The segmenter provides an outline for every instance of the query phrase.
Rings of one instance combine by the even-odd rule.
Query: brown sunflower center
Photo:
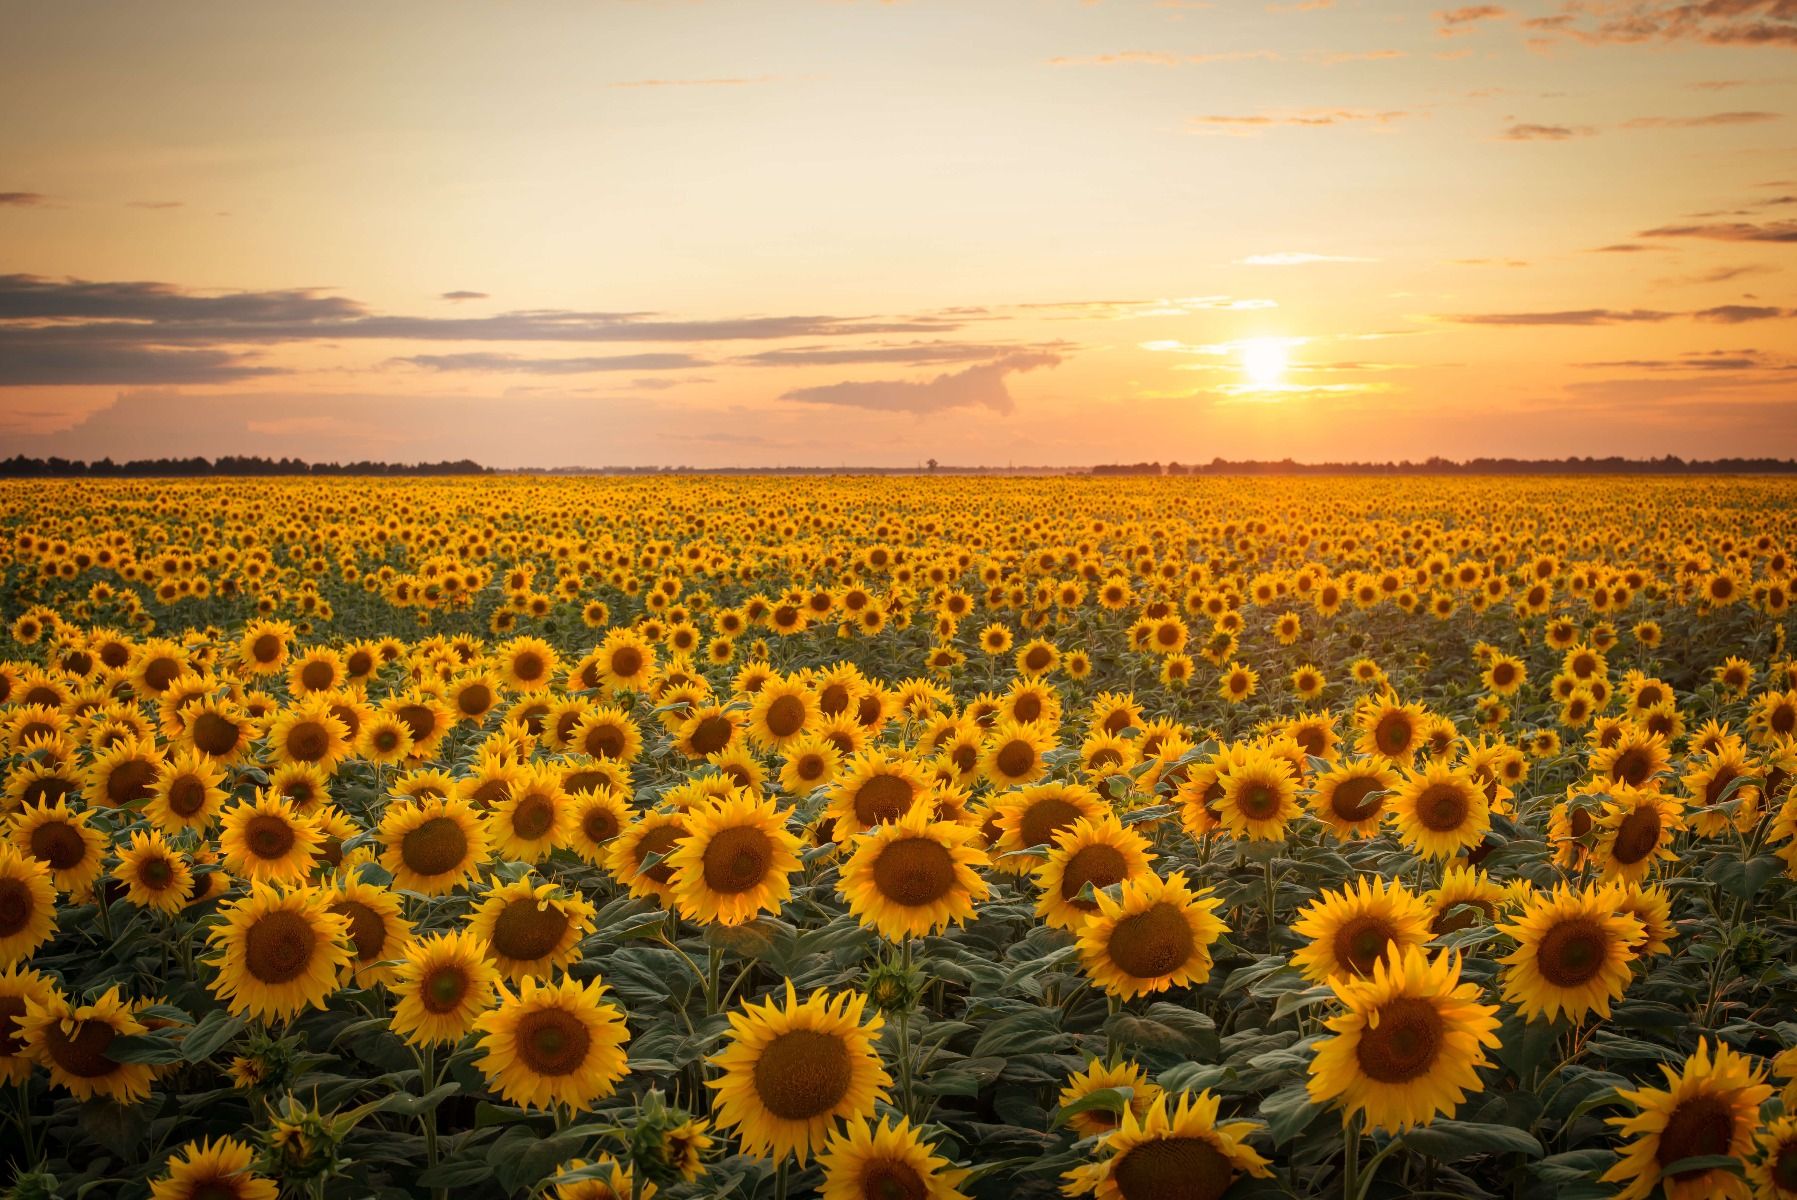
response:
[[[253,658],[260,663],[270,663],[276,660],[280,654],[283,647],[281,640],[274,634],[264,633],[255,639],[251,646],[251,653]]]
[[[247,973],[263,984],[278,984],[288,982],[304,974],[312,962],[318,939],[317,932],[309,921],[297,913],[279,908],[259,918],[249,928],[245,936],[244,960]]]
[[[1648,779],[1653,767],[1652,755],[1646,749],[1636,746],[1631,746],[1618,755],[1611,765],[1610,776],[1613,781],[1620,781],[1639,788]]]
[[[1376,817],[1383,807],[1383,799],[1375,794],[1382,790],[1378,779],[1370,777],[1355,777],[1343,781],[1335,787],[1330,797],[1330,809],[1336,817],[1347,822],[1362,822]]]
[[[1050,843],[1059,831],[1073,824],[1084,815],[1074,804],[1058,796],[1046,796],[1037,799],[1025,809],[1018,824],[1022,846],[1032,846]]]
[[[768,876],[775,845],[763,830],[754,827],[740,826],[722,830],[710,840],[703,854],[703,877],[707,887],[715,892],[733,895],[748,891],[758,886]]]
[[[420,1004],[430,1013],[439,1014],[452,1011],[459,1007],[470,988],[471,982],[465,969],[456,964],[445,964],[433,968],[423,980],[419,993]]]
[[[788,694],[776,697],[769,705],[765,719],[768,730],[777,738],[789,737],[797,733],[803,726],[806,713],[804,703],[798,697]]]
[[[487,684],[477,682],[464,687],[457,693],[456,701],[459,711],[467,716],[480,716],[492,706],[493,700],[492,690]]]
[[[300,672],[300,681],[307,690],[322,690],[331,686],[335,679],[335,671],[330,663],[322,661],[307,662]]]
[[[620,646],[611,655],[611,669],[613,674],[621,678],[632,678],[640,672],[644,664],[643,655],[637,648],[630,646]]]
[[[294,848],[296,839],[293,827],[285,820],[275,815],[259,814],[246,823],[244,830],[244,842],[253,855],[264,860],[279,860]]]
[[[542,656],[533,651],[526,651],[517,655],[513,660],[513,672],[521,681],[532,682],[542,677],[546,669],[546,665]]]
[[[626,736],[622,728],[614,724],[606,723],[593,726],[585,734],[582,744],[585,752],[596,758],[622,758],[626,745]]]
[[[190,734],[197,749],[210,756],[222,756],[230,753],[236,748],[240,735],[239,726],[227,717],[213,711],[204,711],[190,725]]]
[[[1408,748],[1414,735],[1412,728],[1407,717],[1398,713],[1385,715],[1375,726],[1375,736],[1378,747],[1387,754],[1399,753]]]
[[[1153,978],[1170,975],[1189,960],[1196,948],[1195,938],[1184,913],[1172,903],[1162,899],[1141,913],[1122,918],[1113,929],[1108,946],[1109,958],[1125,973],[1138,979]]]
[[[1104,888],[1124,880],[1128,874],[1128,862],[1120,850],[1110,844],[1095,844],[1083,847],[1070,856],[1064,867],[1060,891],[1062,900],[1076,907],[1089,911],[1096,909],[1095,902],[1080,901],[1076,899],[1088,883],[1096,890]]]
[[[404,835],[401,842],[401,859],[408,869],[421,876],[437,876],[456,870],[463,864],[469,848],[466,834],[458,822],[448,817],[438,816],[425,821]]]
[[[809,1120],[832,1112],[846,1097],[853,1082],[853,1068],[848,1047],[840,1037],[808,1029],[793,1029],[776,1037],[763,1048],[753,1067],[754,1088],[763,1105],[776,1117],[785,1120]]]
[[[1230,1160],[1207,1140],[1195,1137],[1162,1137],[1141,1143],[1127,1151],[1112,1167],[1112,1178],[1124,1200],[1219,1200],[1234,1182],[1236,1171]]]
[[[702,719],[696,726],[690,740],[695,755],[702,757],[709,755],[727,746],[731,740],[734,729],[729,720],[719,715],[711,715]]]
[[[405,704],[394,710],[394,715],[406,724],[415,742],[423,742],[429,738],[436,728],[436,714],[429,706],[421,704]]]
[[[1333,938],[1332,947],[1335,959],[1361,976],[1371,976],[1376,965],[1396,938],[1396,930],[1383,918],[1363,914],[1345,921]]]
[[[532,1010],[519,1019],[514,1037],[518,1060],[536,1074],[559,1077],[574,1073],[586,1063],[592,1040],[591,1032],[577,1014],[558,1008]]]
[[[555,822],[556,808],[546,796],[536,793],[529,793],[520,799],[511,811],[511,820],[514,831],[520,838],[527,840],[541,839],[549,833]]]
[[[1012,714],[1015,720],[1028,723],[1039,720],[1043,714],[1044,705],[1041,697],[1033,692],[1026,691],[1017,695],[1012,706]]]
[[[1787,1140],[1779,1144],[1773,1154],[1770,1165],[1774,1181],[1781,1190],[1788,1191],[1797,1191],[1797,1141]],[[0,1021],[1,1029],[4,1021]],[[1,1049],[4,1042],[0,1042]]]
[[[118,1032],[105,1020],[90,1020],[75,1022],[76,1030],[72,1036],[67,1032],[66,1021],[52,1022],[44,1027],[45,1045],[56,1065],[66,1074],[83,1079],[102,1078],[120,1069],[120,1064],[105,1055]]]
[[[53,820],[36,826],[31,832],[30,845],[32,855],[56,871],[66,871],[82,863],[88,855],[87,844],[76,827],[67,821]]]
[[[898,905],[914,907],[932,904],[946,896],[953,889],[956,879],[955,865],[951,852],[935,840],[922,836],[893,841],[882,849],[873,866],[873,875],[876,888],[885,899]]]
[[[203,810],[207,799],[207,788],[202,780],[192,775],[184,775],[170,782],[167,797],[168,808],[176,815],[183,818],[191,818]]]
[[[1594,918],[1581,916],[1556,923],[1541,939],[1536,952],[1537,968],[1550,984],[1564,988],[1576,987],[1590,980],[1601,972],[1608,958],[1608,939],[1601,925]]]
[[[637,846],[637,857],[639,864],[653,855],[666,855],[685,835],[685,829],[679,825],[663,825],[651,830],[642,837]],[[672,868],[665,860],[642,873],[657,885],[666,885],[672,877]]]
[[[19,1034],[19,1019],[26,1013],[25,997],[18,995],[0,995],[0,1057],[13,1057],[21,1052],[23,1044]]]
[[[1641,862],[1656,850],[1662,830],[1662,820],[1657,806],[1650,803],[1628,814],[1618,825],[1612,848],[1612,856],[1623,865],[1632,865]]]
[[[330,739],[327,730],[321,722],[309,720],[295,723],[289,731],[286,740],[286,748],[289,756],[298,761],[313,762],[324,758],[328,751]]]
[[[10,937],[28,926],[37,910],[35,898],[28,884],[21,879],[10,877],[0,877],[0,938]]]
[[[329,904],[330,911],[347,918],[357,960],[366,963],[378,961],[385,946],[387,934],[386,926],[380,914],[366,904],[350,899],[341,899]]]
[[[151,891],[164,891],[172,885],[176,877],[174,867],[166,857],[158,855],[146,859],[138,866],[137,875],[140,885]]]
[[[1451,783],[1437,783],[1425,789],[1417,799],[1415,807],[1418,820],[1429,830],[1439,833],[1455,832],[1463,827],[1471,813],[1471,804],[1464,788]]]
[[[904,777],[888,774],[876,774],[867,779],[855,793],[854,809],[857,820],[863,825],[870,827],[896,820],[904,815],[911,807],[914,797],[912,785]]]
[[[570,925],[568,914],[558,905],[526,897],[508,902],[497,918],[493,928],[491,944],[495,954],[521,962],[530,962],[544,958],[558,949]]]
[[[1668,1118],[1655,1153],[1656,1163],[1663,1168],[1686,1158],[1729,1155],[1735,1131],[1735,1117],[1732,1107],[1724,1097],[1712,1094],[1700,1093],[1679,1103]],[[1675,1181],[1701,1175],[1703,1171],[1691,1171],[1671,1176]]]
[[[582,834],[590,841],[596,843],[604,842],[615,836],[619,830],[619,824],[613,812],[607,808],[600,805],[594,805],[585,812],[581,821]]]
[[[150,796],[156,770],[155,765],[142,759],[130,759],[121,763],[107,775],[106,792],[109,803],[115,806],[124,805]]]
[[[1007,778],[1021,778],[1036,767],[1037,760],[1035,748],[1027,741],[1020,739],[1015,739],[1006,743],[995,755],[995,764],[1000,774]]]
[[[1356,1057],[1361,1070],[1378,1083],[1402,1084],[1426,1075],[1434,1064],[1442,1046],[1445,1028],[1440,1012],[1429,1000],[1416,997],[1399,996],[1382,1005],[1377,1009],[1378,1023],[1362,1029],[1356,1049]]]
[[[1237,804],[1245,816],[1254,820],[1267,820],[1275,815],[1279,806],[1279,796],[1275,790],[1263,781],[1248,781],[1238,794]]]

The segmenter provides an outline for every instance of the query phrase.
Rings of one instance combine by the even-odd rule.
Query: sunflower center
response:
[[[526,840],[542,839],[554,825],[556,810],[553,804],[543,795],[532,793],[521,798],[511,812],[511,820],[514,831],[518,836]]]
[[[1541,974],[1554,986],[1565,988],[1577,987],[1598,975],[1605,965],[1608,955],[1608,940],[1601,925],[1591,917],[1578,917],[1558,923],[1552,927],[1540,941],[1537,951],[1537,966]]]
[[[137,872],[139,881],[146,889],[153,891],[164,891],[174,882],[175,872],[167,857],[155,856],[144,860],[140,865]],[[0,920],[0,927],[5,923]]]
[[[0,938],[10,937],[26,927],[35,914],[36,906],[33,893],[25,881],[10,877],[0,877]]]
[[[620,828],[615,815],[605,807],[595,805],[583,815],[581,825],[583,835],[592,842],[597,843],[604,842],[615,836]]]
[[[140,759],[130,759],[120,764],[108,776],[106,786],[107,799],[115,806],[127,804],[148,797],[151,793],[156,767],[150,762]]]
[[[1073,824],[1084,815],[1074,804],[1058,796],[1047,796],[1037,800],[1025,810],[1019,822],[1020,840],[1024,846],[1048,844],[1059,831]]]
[[[1034,747],[1022,739],[1016,739],[1007,743],[995,756],[995,763],[1001,775],[1010,778],[1018,778],[1026,774],[1035,767],[1037,759]]]
[[[718,715],[711,715],[701,720],[692,734],[691,744],[695,753],[702,757],[712,754],[728,745],[734,731],[733,727],[727,719]]]
[[[67,1032],[68,1021],[53,1022],[45,1027],[46,1046],[53,1060],[62,1071],[77,1078],[102,1078],[119,1069],[120,1065],[105,1054],[117,1035],[116,1030],[104,1020],[86,1020],[75,1023],[76,1031],[71,1037]]]
[[[634,647],[622,646],[615,650],[611,659],[612,673],[622,678],[631,678],[638,674],[644,665],[642,653]]]
[[[240,734],[239,727],[223,715],[206,710],[196,718],[190,728],[190,734],[197,749],[210,756],[221,756],[229,753],[236,748]]]
[[[1770,1165],[1774,1181],[1780,1189],[1787,1191],[1797,1191],[1797,1141],[1786,1140],[1776,1148]],[[0,1049],[4,1046],[3,1040],[0,1040]]]
[[[583,740],[583,745],[586,752],[596,758],[622,758],[626,743],[626,738],[622,729],[614,724],[600,724],[589,729]]]
[[[639,864],[654,854],[664,855],[664,860],[642,873],[658,885],[666,885],[672,877],[672,868],[665,860],[665,856],[686,834],[681,825],[665,825],[656,828],[645,834],[638,844],[637,853]]]
[[[767,877],[774,850],[773,842],[761,829],[745,826],[722,829],[707,845],[703,857],[703,877],[706,885],[711,891],[733,895],[748,891],[758,886]]]
[[[1403,1084],[1427,1074],[1437,1058],[1443,1042],[1444,1023],[1438,1009],[1428,1000],[1416,997],[1399,996],[1382,1005],[1377,1009],[1378,1024],[1362,1029],[1356,1049],[1357,1061],[1362,1071],[1377,1082],[1387,1084]]]
[[[328,750],[329,738],[325,727],[318,721],[297,722],[290,730],[286,740],[286,748],[291,757],[299,761],[312,762],[323,758]]]
[[[214,1176],[196,1180],[189,1180],[183,1194],[191,1200],[243,1200],[244,1192],[239,1188],[237,1178]]]
[[[1408,720],[1401,714],[1390,714],[1381,719],[1376,726],[1376,741],[1379,747],[1387,753],[1400,752],[1408,747],[1414,734]]]
[[[1735,1130],[1735,1117],[1732,1107],[1723,1097],[1711,1094],[1700,1094],[1678,1104],[1667,1120],[1655,1153],[1655,1161],[1662,1168],[1686,1158],[1729,1154]],[[1671,1177],[1676,1181],[1701,1175],[1702,1170],[1679,1173]]]
[[[335,680],[335,671],[328,662],[315,661],[307,664],[301,671],[300,681],[307,690],[322,690],[329,687]]]
[[[444,965],[433,969],[423,982],[419,992],[420,1004],[430,1013],[439,1014],[455,1010],[462,1002],[470,987],[470,981],[465,969],[456,965]]]
[[[429,819],[404,835],[401,844],[401,858],[408,869],[422,876],[442,875],[461,867],[468,850],[467,837],[460,825],[451,818],[439,816]]]
[[[1652,756],[1645,750],[1639,747],[1630,747],[1617,757],[1612,764],[1610,774],[1612,780],[1625,782],[1631,786],[1639,787],[1648,780],[1652,767]]]
[[[782,695],[771,701],[765,718],[768,729],[776,738],[785,738],[797,733],[803,725],[805,716],[805,706],[797,696]]]
[[[252,656],[260,663],[272,663],[280,654],[282,647],[280,639],[275,635],[265,633],[254,640],[251,647]]]
[[[756,1092],[763,1105],[778,1119],[804,1121],[830,1113],[846,1098],[853,1081],[853,1069],[848,1048],[840,1037],[807,1029],[794,1029],[780,1035],[767,1044],[755,1061],[753,1075]]]
[[[1713,779],[1705,787],[1705,804],[1712,805],[1718,803],[1723,794],[1736,778],[1738,773],[1732,766],[1724,765],[1717,770]]]
[[[422,704],[406,704],[396,709],[394,715],[406,724],[416,743],[426,741],[435,730],[436,716],[431,708]]]
[[[933,839],[915,836],[891,842],[880,853],[873,866],[874,883],[881,895],[892,902],[909,908],[932,904],[946,896],[954,887],[956,876],[954,860],[949,850]]]
[[[1207,1140],[1194,1137],[1164,1137],[1141,1143],[1125,1153],[1112,1167],[1112,1177],[1124,1200],[1219,1200],[1234,1182],[1235,1170],[1229,1159]]]
[[[1662,830],[1662,821],[1657,806],[1650,803],[1628,814],[1618,825],[1611,852],[1617,861],[1627,866],[1642,862],[1657,848]]]
[[[881,774],[869,777],[857,791],[854,800],[854,809],[857,819],[862,825],[870,827],[894,821],[903,816],[910,808],[914,798],[912,786],[907,780],[897,775]]]
[[[330,904],[330,911],[348,918],[351,939],[354,945],[357,959],[364,963],[378,961],[385,945],[387,933],[385,924],[380,915],[370,907],[356,900],[344,899]]]
[[[295,845],[295,834],[289,823],[277,816],[267,815],[257,815],[246,824],[244,838],[246,845],[256,857],[267,860],[278,860],[287,854]]]
[[[862,1200],[925,1200],[930,1194],[930,1190],[918,1173],[906,1162],[894,1159],[884,1159],[868,1163],[863,1168],[860,1183]]]
[[[23,1044],[19,1036],[19,1019],[25,1014],[26,1008],[24,997],[15,995],[0,996],[0,1057],[12,1057],[21,1053]]]
[[[1243,788],[1238,799],[1238,806],[1246,817],[1256,820],[1266,820],[1274,816],[1278,808],[1278,797],[1276,791],[1263,782],[1251,781]]]
[[[513,669],[516,676],[522,681],[531,682],[541,678],[545,670],[545,663],[542,657],[533,651],[526,651],[516,656],[513,661]]]
[[[167,801],[169,809],[178,816],[185,818],[193,817],[205,807],[207,789],[200,779],[191,775],[184,775],[173,781],[169,787]]]
[[[1162,900],[1142,912],[1119,920],[1111,933],[1108,948],[1109,957],[1125,973],[1136,978],[1155,978],[1171,974],[1188,961],[1196,947],[1193,933],[1184,913],[1172,903]]]
[[[492,691],[485,683],[473,683],[460,690],[456,699],[458,709],[466,716],[478,716],[486,712],[492,703]]]
[[[1371,976],[1376,965],[1396,938],[1396,932],[1390,924],[1378,917],[1362,915],[1350,919],[1336,932],[1332,945],[1335,958],[1361,976]]]
[[[495,952],[503,957],[528,963],[543,958],[557,951],[569,926],[569,917],[559,905],[537,901],[533,898],[523,898],[508,903],[495,921],[492,936],[492,946]]]
[[[1097,890],[1118,883],[1128,876],[1128,862],[1120,850],[1109,844],[1095,844],[1081,848],[1068,859],[1064,867],[1060,893],[1063,901],[1088,911],[1096,909],[1096,903],[1076,900],[1087,883]]]
[[[1377,816],[1383,806],[1383,800],[1374,795],[1381,790],[1379,780],[1369,777],[1355,777],[1341,782],[1331,794],[1330,801],[1331,810],[1338,819],[1349,822],[1362,822]]]
[[[1438,783],[1427,788],[1416,800],[1416,817],[1429,830],[1440,833],[1453,832],[1462,828],[1470,813],[1471,805],[1463,789],[1449,783]]]
[[[87,856],[87,844],[73,824],[63,821],[51,821],[37,826],[32,831],[30,841],[32,855],[56,871],[68,870],[83,862]]]
[[[531,1011],[518,1020],[515,1037],[518,1059],[538,1075],[565,1076],[579,1070],[586,1062],[593,1038],[586,1025],[576,1014],[558,1008]]]
[[[249,974],[263,984],[278,984],[290,981],[305,973],[311,963],[318,940],[318,933],[304,917],[289,910],[275,910],[264,915],[249,927],[245,939],[245,966]]]

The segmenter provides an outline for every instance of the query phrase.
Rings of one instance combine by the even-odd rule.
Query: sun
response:
[[[1257,337],[1240,342],[1241,367],[1250,382],[1258,388],[1273,389],[1281,385],[1287,366],[1288,357],[1286,340],[1275,337]]]

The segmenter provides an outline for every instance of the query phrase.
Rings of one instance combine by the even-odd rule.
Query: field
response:
[[[1761,479],[938,479],[934,477],[26,482],[1,484],[0,1151],[16,1197],[481,1197],[925,1200],[977,1197],[1797,1197],[1797,794],[1797,664],[1788,645],[1797,484]]]

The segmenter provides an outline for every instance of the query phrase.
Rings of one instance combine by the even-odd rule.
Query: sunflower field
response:
[[[1797,1198],[1797,666],[1789,644],[1797,485],[1772,479],[658,478],[29,482],[0,484],[0,1181],[9,1197],[673,1200],[1332,1197]]]

